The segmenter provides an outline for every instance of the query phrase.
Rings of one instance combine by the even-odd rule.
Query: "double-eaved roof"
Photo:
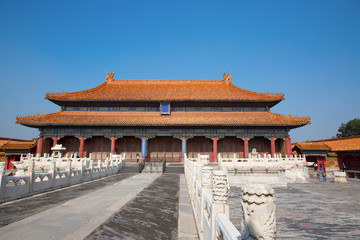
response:
[[[224,74],[224,80],[113,80],[113,74],[107,75],[105,82],[94,88],[78,92],[48,93],[45,98],[61,106],[66,102],[116,102],[120,103],[125,102],[242,102],[265,102],[267,106],[272,106],[284,99],[284,94],[275,94],[252,92],[238,87],[231,83],[231,76]],[[172,112],[171,115],[162,115],[158,112],[117,112],[77,111],[61,111],[49,114],[19,117],[16,118],[16,123],[32,127],[57,126],[265,126],[286,127],[293,128],[305,125],[310,123],[310,117],[298,117],[276,114],[269,111],[263,112]]]

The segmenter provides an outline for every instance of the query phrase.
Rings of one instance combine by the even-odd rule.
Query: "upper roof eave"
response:
[[[215,100],[217,99],[213,100],[212,99],[208,100],[181,100],[177,99],[155,100],[145,100],[141,99],[137,100],[109,100],[89,99],[74,100],[68,99],[64,99],[48,98],[46,97],[44,98],[55,103],[58,102],[237,102],[241,103],[248,102],[253,103],[257,102],[272,103],[278,103],[282,101],[281,99],[271,100]]]
[[[228,81],[220,80],[114,80],[107,81],[93,88],[81,91],[66,93],[68,92],[58,93],[47,93],[45,98],[53,102],[82,101],[157,101],[233,101],[246,102],[250,101],[255,102],[279,102],[284,99],[284,93],[278,93],[274,94],[265,92],[266,93],[254,92],[240,88]]]

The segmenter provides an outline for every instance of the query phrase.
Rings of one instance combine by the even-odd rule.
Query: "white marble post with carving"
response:
[[[0,201],[4,196],[5,195],[6,181],[5,171],[6,163],[4,162],[0,162]]]
[[[217,239],[216,227],[215,226],[216,220],[216,216],[221,213],[225,214],[228,218],[229,216],[229,207],[227,203],[228,195],[228,184],[226,172],[217,170],[213,171],[212,178],[212,201],[211,224],[212,234],[211,232],[212,239]]]
[[[243,217],[241,225],[241,234],[243,239],[276,239],[276,215],[275,213],[276,209],[274,197],[274,191],[269,185],[263,184],[247,184],[242,187],[242,203]]]
[[[201,212],[199,216],[200,216],[200,231],[203,232],[204,228],[204,211],[205,207],[204,198],[205,195],[209,195],[212,193],[211,184],[212,180],[212,176],[213,168],[211,167],[206,166],[202,168],[202,180],[201,185],[202,189],[201,194]]]
[[[29,182],[29,191],[30,193],[33,192],[34,188],[35,174],[35,162],[31,160],[30,159],[28,168]]]

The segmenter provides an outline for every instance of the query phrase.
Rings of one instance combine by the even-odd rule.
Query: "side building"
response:
[[[6,163],[6,169],[9,170],[15,169],[13,163],[16,161],[20,161],[20,158],[22,154],[35,153],[36,147],[36,140],[26,140],[10,138],[0,137],[0,161]]]
[[[293,151],[299,154],[305,155],[308,162],[315,162],[319,165],[322,164],[326,168],[337,170],[341,169],[344,163],[347,170],[358,171],[360,170],[360,135],[356,136],[337,138],[327,139],[297,143],[293,146]]]
[[[182,160],[185,153],[191,157],[199,153],[210,155],[211,161],[217,161],[218,152],[224,157],[229,156],[247,157],[250,151],[255,148],[261,154],[291,154],[291,140],[289,134],[290,130],[310,123],[310,117],[298,117],[273,113],[270,109],[284,99],[284,94],[258,93],[239,88],[231,82],[231,75],[223,73],[223,80],[117,80],[113,79],[114,73],[105,76],[105,82],[94,88],[77,92],[47,93],[45,98],[61,107],[59,112],[41,115],[17,117],[15,122],[23,125],[39,129],[40,133],[37,146],[37,153],[49,153],[52,146],[58,144],[64,145],[69,153],[77,152],[81,156],[88,156],[90,152],[95,159],[104,159],[112,152],[117,153],[126,152],[128,161],[136,161],[136,153],[150,161],[166,159],[168,161],[178,162]]]

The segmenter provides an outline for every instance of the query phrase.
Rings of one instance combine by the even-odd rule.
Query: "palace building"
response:
[[[318,169],[321,163],[325,168],[335,169],[337,170],[342,167],[343,164],[345,164],[347,170],[360,171],[360,135],[358,136],[353,136],[320,140],[304,142],[298,142],[294,145],[292,149],[295,153],[305,155],[308,162],[316,162],[318,165]]]
[[[284,94],[275,94],[254,92],[239,88],[231,82],[231,75],[223,73],[223,80],[114,80],[114,73],[108,73],[105,78],[105,82],[94,88],[77,92],[47,93],[45,98],[61,107],[61,111],[48,114],[40,115],[17,117],[15,122],[23,125],[39,129],[40,135],[37,145],[37,153],[51,153],[50,148],[56,144],[62,144],[68,153],[78,153],[80,157],[88,156],[91,152],[94,159],[104,159],[112,152],[116,153],[127,152],[127,161],[136,161],[136,153],[140,155],[149,161],[162,160],[181,162],[185,153],[191,157],[198,154],[208,154],[213,162],[217,161],[218,152],[223,157],[230,156],[247,157],[250,151],[255,148],[261,154],[291,154],[291,142],[289,134],[290,130],[310,123],[310,117],[298,117],[273,113],[270,109],[284,99]]]

